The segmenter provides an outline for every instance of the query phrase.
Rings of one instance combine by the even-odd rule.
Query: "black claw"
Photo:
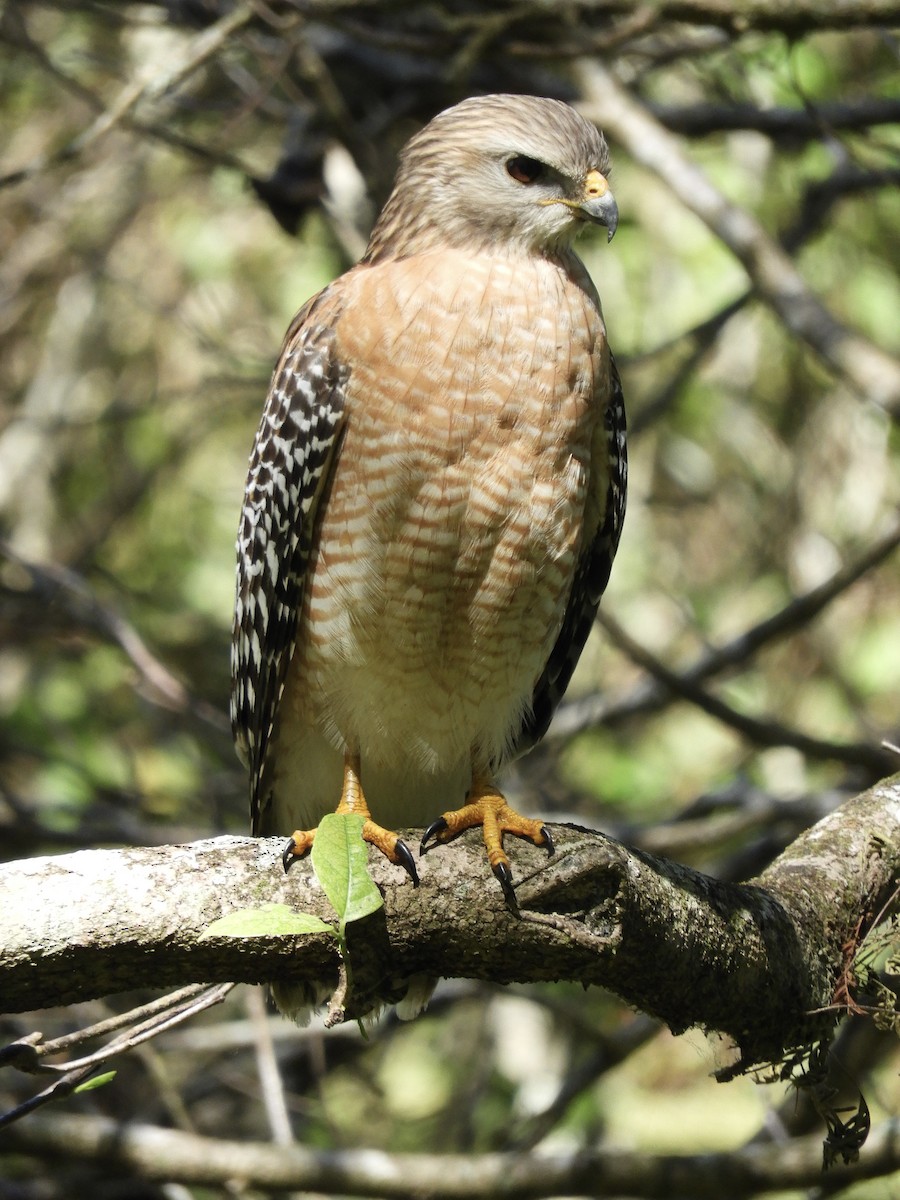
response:
[[[491,868],[494,874],[499,881],[508,904],[514,911],[518,912],[518,906],[512,881],[512,874],[509,865],[504,862],[499,862]]]
[[[395,848],[395,852],[399,860],[399,864],[405,869],[411,878],[414,888],[419,886],[419,879],[413,856],[408,846],[402,839],[398,839]]]
[[[545,843],[548,855],[549,856],[553,856],[555,852],[555,846],[550,831],[546,825],[542,825],[541,829],[541,833]]]
[[[282,854],[282,861],[285,873],[289,871],[296,859],[295,851],[296,847],[296,842],[294,838],[290,838]]]
[[[431,839],[448,828],[447,820],[442,816],[431,823],[425,831],[420,844],[420,854],[424,853],[428,847],[427,844]]]

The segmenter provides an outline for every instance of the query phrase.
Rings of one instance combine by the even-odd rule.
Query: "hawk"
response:
[[[396,181],[360,262],[304,305],[288,328],[254,444],[240,523],[232,664],[232,720],[238,752],[249,769],[253,833],[267,835],[295,829],[285,852],[285,866],[310,847],[319,818],[333,808],[365,816],[364,837],[418,881],[414,855],[392,829],[429,824],[421,849],[481,825],[491,867],[511,899],[513,874],[501,840],[508,832],[554,851],[548,828],[513,811],[496,785],[501,767],[541,739],[574,670],[610,573],[624,517],[626,475],[625,422],[621,391],[596,290],[571,245],[587,224],[604,225],[611,240],[619,214],[608,183],[608,147],[597,129],[561,101],[527,96],[491,95],[467,100],[437,115],[402,151]]]

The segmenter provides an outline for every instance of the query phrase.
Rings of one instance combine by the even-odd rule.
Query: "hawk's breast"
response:
[[[404,762],[436,774],[465,762],[496,760],[514,735],[562,622],[576,558],[601,519],[596,497],[605,494],[606,450],[602,432],[609,369],[603,322],[593,290],[574,269],[544,260],[441,253],[355,270],[337,330],[337,349],[349,368],[346,432],[330,482],[321,500],[294,655],[280,721],[318,729],[337,749],[352,748],[382,770]]]

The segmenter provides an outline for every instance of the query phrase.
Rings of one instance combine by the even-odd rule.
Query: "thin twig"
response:
[[[469,1200],[474,1196],[491,1196],[501,1200],[530,1200],[557,1195],[660,1198],[689,1194],[696,1200],[717,1200],[724,1194],[739,1200],[775,1190],[818,1187],[822,1177],[822,1137],[815,1135],[781,1144],[755,1145],[720,1153],[655,1155],[616,1147],[558,1149],[554,1154],[524,1155],[517,1152],[469,1154],[403,1154],[374,1149],[320,1151],[300,1144],[274,1152],[270,1144],[201,1137],[145,1124],[119,1122],[107,1117],[65,1115],[26,1122],[9,1131],[5,1143],[13,1153],[37,1155],[45,1162],[60,1157],[98,1163],[107,1171],[140,1172],[140,1178],[219,1186],[238,1177],[256,1191],[298,1190],[402,1200],[426,1196],[436,1200]],[[835,1166],[828,1178],[845,1184],[886,1174],[900,1165],[900,1121],[892,1119],[873,1131],[861,1160],[852,1167]]]
[[[574,1101],[600,1078],[659,1033],[660,1024],[648,1016],[638,1014],[622,1027],[614,1031],[602,1039],[602,1045],[575,1067],[562,1083],[556,1095],[548,1106],[525,1121],[509,1144],[509,1148],[519,1152],[530,1151],[548,1135],[565,1115]]]
[[[238,3],[212,25],[186,42],[161,71],[157,70],[150,76],[139,77],[126,85],[112,103],[84,130],[65,146],[54,153],[38,155],[24,166],[0,178],[0,187],[20,183],[64,162],[77,157],[89,147],[120,125],[127,125],[140,104],[157,103],[216,55],[235,32],[253,19],[255,12],[252,2]]]
[[[619,358],[620,366],[627,369],[637,363],[646,362],[672,350],[680,343],[693,343],[685,358],[667,380],[660,392],[633,415],[629,424],[629,433],[632,438],[639,435],[669,409],[708,353],[727,324],[755,298],[756,292],[751,288],[693,327],[677,334],[647,351],[629,358]],[[864,191],[897,186],[900,181],[900,170],[865,171],[842,162],[827,178],[809,184],[804,191],[799,218],[779,236],[779,243],[786,252],[794,254],[821,229],[830,210],[845,197]]]
[[[879,539],[860,557],[842,567],[823,583],[796,597],[772,615],[719,646],[704,651],[692,664],[678,671],[677,677],[689,684],[697,684],[728,670],[745,664],[764,647],[805,627],[829,605],[865,575],[886,560],[900,546],[900,526],[895,526]],[[674,693],[655,676],[655,681],[642,683],[630,695],[616,700],[593,694],[562,705],[547,736],[551,739],[566,738],[600,723],[608,724],[662,708]]]
[[[18,1067],[34,1072],[61,1074],[61,1078],[42,1092],[0,1116],[0,1128],[7,1126],[52,1100],[68,1095],[109,1060],[138,1046],[210,1007],[222,1002],[235,985],[231,983],[185,988],[157,1003],[157,1007],[168,1001],[169,1005],[164,1009],[159,1008],[149,1019],[143,1021],[93,1054],[63,1065],[43,1063],[26,1067],[22,1065],[33,1054],[38,1054],[41,1049],[32,1038],[5,1048],[8,1060]],[[172,1006],[173,996],[182,998]],[[152,1006],[134,1011],[139,1013]]]
[[[21,1070],[32,1072],[48,1068],[36,1065],[40,1058],[56,1055],[93,1039],[135,1024],[169,1011],[205,992],[208,984],[195,984],[175,991],[148,1003],[61,1037],[46,1042],[39,1033],[30,1035],[0,1050],[0,1067],[11,1060]],[[23,1057],[20,1047],[26,1044],[32,1049]]]
[[[817,104],[813,112],[795,108],[780,107],[764,108],[745,103],[704,103],[678,107],[669,105],[649,104],[647,109],[669,130],[690,137],[706,136],[711,133],[738,130],[755,130],[775,139],[806,140],[821,138],[823,129],[840,130],[868,129],[873,126],[900,123],[900,102],[889,98],[865,97],[858,101]]]
[[[25,53],[33,57],[43,70],[74,96],[98,114],[107,112],[104,101],[75,77],[67,72],[52,59],[44,47],[30,36],[21,18],[21,14],[7,9],[7,24],[0,28],[0,40],[8,45],[17,53]],[[248,175],[248,169],[237,157],[222,149],[214,149],[181,134],[162,123],[138,119],[133,115],[122,117],[123,126],[181,150],[202,161],[218,166],[225,166]],[[34,163],[0,178],[0,188],[20,182],[41,170],[39,159]],[[44,167],[51,167],[74,156],[75,152],[71,144],[44,158]],[[104,13],[104,20],[113,19],[110,13]]]
[[[276,1145],[285,1146],[295,1143],[282,1080],[278,1067],[270,1023],[267,1016],[263,989],[256,987],[247,989],[245,1003],[247,1014],[254,1031],[254,1049],[261,1092],[272,1139]]]
[[[44,1044],[33,1041],[35,1035],[4,1047],[2,1061],[11,1063],[21,1070],[36,1073],[62,1074],[86,1067],[96,1068],[115,1054],[121,1053],[172,1027],[191,1016],[221,1002],[235,984],[199,984],[185,987],[156,1001],[73,1034]],[[131,1026],[126,1032],[93,1054],[62,1064],[41,1062],[41,1058],[98,1036],[103,1032],[127,1026]]]
[[[8,542],[0,539],[0,554],[26,574],[31,584],[30,596],[47,604],[60,605],[71,620],[102,635],[120,647],[137,670],[152,699],[166,708],[181,712],[191,710],[198,718],[220,730],[227,728],[227,723],[218,710],[192,696],[186,688],[150,650],[137,631],[119,612],[99,598],[84,578],[70,568],[57,563],[35,563],[21,557]]]
[[[754,744],[768,747],[789,745],[812,759],[840,761],[850,765],[861,766],[877,775],[889,772],[895,764],[892,756],[877,745],[867,742],[834,742],[816,738],[777,722],[753,717],[739,711],[692,680],[668,667],[630,636],[610,614],[600,611],[597,621],[628,656],[673,693],[740,733]]]
[[[578,76],[586,99],[581,110],[627,148],[633,159],[663,179],[669,191],[702,220],[743,265],[758,295],[775,311],[788,329],[803,340],[859,393],[896,415],[900,415],[900,363],[862,335],[842,325],[810,290],[791,259],[750,213],[730,202],[684,154],[680,142],[598,62],[580,62]]]

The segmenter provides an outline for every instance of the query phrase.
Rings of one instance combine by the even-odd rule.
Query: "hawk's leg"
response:
[[[353,814],[365,817],[362,832],[363,839],[378,848],[392,863],[402,866],[410,876],[415,886],[419,883],[417,872],[412,854],[407,844],[393,832],[375,823],[371,818],[360,780],[360,755],[347,752],[344,757],[343,782],[340,800],[336,810],[337,814]],[[311,849],[317,830],[294,830],[282,856],[286,871],[296,858],[304,855]]]
[[[463,807],[443,814],[428,827],[421,842],[420,853],[428,849],[428,843],[446,843],[470,828],[481,826],[487,855],[493,872],[498,879],[509,902],[515,904],[510,863],[503,847],[503,835],[509,833],[532,841],[535,845],[545,847],[551,856],[555,851],[549,830],[541,821],[524,817],[509,806],[505,798],[489,778],[476,775]]]

